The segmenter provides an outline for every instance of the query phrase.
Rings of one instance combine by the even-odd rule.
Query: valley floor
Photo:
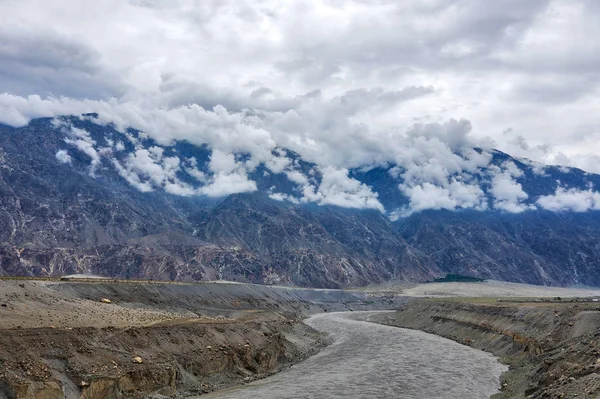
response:
[[[400,283],[392,282],[380,285],[357,288],[360,292],[373,293],[391,293],[395,295],[402,295],[412,297],[469,297],[492,298],[546,298],[557,297],[566,298],[577,297],[600,298],[600,288],[594,287],[564,287],[542,286],[491,280],[475,283],[467,282],[412,283]]]
[[[503,389],[498,398],[535,398],[600,397],[600,303],[596,302],[598,291],[585,289],[551,289],[496,282],[474,283],[396,284],[351,291],[305,289],[229,283],[168,283],[133,281],[34,279],[2,278],[0,282],[0,399],[13,398],[41,399],[179,397],[201,394],[262,378],[303,360],[316,353],[329,342],[327,338],[301,321],[314,313],[350,310],[401,309],[391,315],[380,315],[377,321],[383,324],[421,330],[442,336],[501,357],[511,368],[503,377]],[[412,299],[408,296],[425,296],[430,298]]]

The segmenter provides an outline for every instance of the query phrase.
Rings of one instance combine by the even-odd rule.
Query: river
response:
[[[331,398],[419,398],[478,399],[487,398],[498,391],[500,374],[507,369],[491,355],[437,336],[417,331],[379,325],[365,321],[375,312],[345,312],[341,313],[325,313],[312,316],[305,322],[314,328],[327,333],[333,338],[334,343],[307,360],[271,377],[242,386],[202,396],[204,398],[236,399]]]

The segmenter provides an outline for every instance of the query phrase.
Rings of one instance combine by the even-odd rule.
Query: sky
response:
[[[35,117],[99,111],[102,121],[142,129],[165,145],[182,138],[198,144],[207,143],[225,154],[248,150],[258,162],[272,162],[269,154],[274,147],[290,148],[336,175],[341,170],[376,163],[395,162],[422,157],[434,140],[445,143],[443,151],[461,146],[494,148],[543,163],[574,166],[600,174],[600,40],[600,3],[596,0],[320,0],[104,0],[98,3],[69,0],[0,0],[0,122],[19,127]],[[435,186],[449,191],[453,182],[447,179],[447,184]],[[424,190],[423,179],[413,189]]]

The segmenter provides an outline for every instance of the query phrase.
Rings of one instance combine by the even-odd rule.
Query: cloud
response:
[[[56,159],[60,162],[64,164],[69,164],[69,166],[72,162],[72,159],[66,150],[59,150],[56,154]]]
[[[205,2],[109,0],[83,8],[72,6],[70,0],[1,2],[0,91],[26,98],[30,95],[81,100],[117,98],[120,103],[135,102],[151,109],[174,108],[195,104],[209,111],[219,104],[233,114],[247,109],[282,113],[281,118],[294,123],[294,117],[319,120],[323,135],[348,131],[348,135],[376,135],[385,138],[394,128],[406,132],[416,121],[427,124],[462,119],[472,121],[477,137],[492,136],[501,149],[511,153],[511,144],[502,142],[501,132],[508,128],[535,143],[556,143],[559,151],[575,161],[577,153],[597,153],[600,149],[570,136],[584,129],[597,129],[598,121],[595,111],[599,106],[598,44],[589,38],[600,32],[596,22],[598,10],[593,1],[572,2],[564,0],[505,1],[500,5],[485,4],[478,0],[378,2],[370,3],[359,0],[320,2],[289,1],[284,6],[274,0]],[[27,119],[15,109],[12,118],[5,113],[3,120],[20,123]],[[342,113],[350,117],[353,123],[336,122]],[[72,103],[67,113],[78,114],[78,106]],[[316,95],[315,111],[306,105]]]
[[[214,149],[211,154],[209,166],[212,171],[217,173],[219,172],[230,173],[240,166],[236,161],[234,154],[230,153],[226,153],[220,150]]]
[[[115,159],[111,160],[120,175],[136,188],[143,192],[148,192],[160,188],[171,194],[184,196],[203,195],[211,197],[222,197],[232,194],[250,192],[257,190],[256,182],[249,180],[245,165],[236,161],[233,154],[217,150],[213,150],[209,164],[212,175],[208,175],[197,169],[197,161],[193,158],[182,164],[180,158],[176,156],[164,156],[164,148],[153,146],[149,148],[139,148],[127,156],[123,163]],[[176,174],[183,169],[203,185],[197,187],[184,182]]]
[[[284,193],[272,192],[273,191],[269,192],[269,198],[270,198],[277,201],[287,201],[291,202],[295,204],[301,204],[300,200],[295,197]]]
[[[185,171],[197,181],[201,183],[205,183],[209,180],[207,174],[203,172],[198,169],[198,164],[196,158],[189,158],[187,159],[186,160],[186,164],[184,167]]]
[[[294,196],[289,194],[273,192],[272,189],[269,194],[270,198],[280,201],[286,200],[296,204],[303,203],[316,203],[320,205],[333,205],[346,208],[369,209],[375,209],[385,214],[385,209],[378,199],[378,194],[372,191],[370,187],[349,176],[349,170],[345,168],[341,168],[333,166],[327,166],[319,168],[320,180],[319,185],[314,177],[315,170],[311,170],[313,176],[307,176],[300,171],[295,169],[292,164],[288,164],[283,172],[290,181],[297,184],[298,188],[299,196]]]
[[[70,126],[68,127],[63,127],[67,134],[67,138],[64,139],[65,143],[69,144],[74,146],[87,155],[90,159],[89,175],[94,176],[98,167],[101,165],[101,156],[95,148],[96,142],[91,137],[87,131]]]
[[[478,185],[472,184],[467,184],[453,179],[451,182],[442,187],[429,183],[424,183],[414,186],[400,185],[400,189],[406,194],[409,199],[409,205],[406,209],[396,210],[392,217],[395,218],[408,216],[413,213],[431,209],[436,210],[444,209],[447,210],[468,209],[483,210],[487,209],[487,200],[483,191]]]
[[[265,165],[271,172],[276,173],[281,173],[285,171],[290,165],[292,161],[283,154],[279,154],[279,156],[275,156],[266,162]]]
[[[384,208],[378,199],[378,195],[372,191],[367,185],[363,184],[356,180],[349,177],[347,169],[339,169],[331,166],[323,169],[322,174],[322,180],[317,192],[314,195],[318,197],[318,202],[323,205],[333,205],[350,208],[369,208],[378,210],[384,212]],[[312,201],[313,194],[306,197]]]
[[[153,191],[158,188],[163,189],[170,194],[186,196],[197,195],[197,190],[193,187],[181,181],[177,176],[177,172],[181,170],[180,160],[177,156],[168,157],[164,156],[164,148],[154,146],[147,149],[143,148],[139,148],[127,156],[123,162],[118,161],[112,157],[112,152],[107,152],[107,155],[121,177],[125,179],[132,185],[142,192],[146,192]]]
[[[244,170],[240,169],[231,173],[219,172],[213,178],[209,184],[199,189],[199,193],[212,197],[220,197],[232,194],[256,191],[257,187],[255,182],[248,179],[248,177]]]
[[[101,98],[107,96],[119,96],[125,94],[124,87],[119,87],[114,72],[106,70],[100,65],[101,55],[95,51],[91,47],[71,36],[65,35],[50,29],[41,29],[37,31],[31,31],[26,28],[2,24],[0,28],[0,35],[3,39],[0,48],[0,88],[13,94],[22,95],[36,94],[47,95],[54,93],[71,97]]]
[[[561,211],[584,212],[591,210],[600,210],[600,193],[596,192],[591,189],[586,190],[574,189],[566,189],[562,187],[558,187],[554,195],[541,196],[536,202],[538,206],[546,210],[553,211]]]
[[[112,124],[126,136],[113,143],[96,143],[88,136],[70,133],[67,144],[90,157],[90,174],[104,165],[113,165],[122,177],[142,191],[161,189],[181,195],[216,195],[257,189],[247,176],[262,164],[273,174],[283,173],[298,186],[290,200],[384,209],[374,192],[343,173],[352,168],[395,165],[391,173],[414,209],[454,209],[490,207],[515,213],[528,208],[528,196],[518,181],[522,172],[512,163],[484,177],[494,147],[523,159],[541,177],[549,164],[562,164],[600,173],[600,121],[597,110],[600,106],[599,44],[588,38],[600,35],[597,19],[600,9],[594,1],[538,0],[494,3],[477,0],[419,1],[377,1],[347,0],[321,2],[258,0],[192,2],[185,0],[108,0],[75,8],[70,0],[0,1],[0,122],[22,127],[32,118],[98,112],[98,123]],[[125,130],[130,126],[145,133],[163,149],[180,140],[208,147],[212,152],[209,171],[187,159],[175,158],[145,147]],[[293,150],[323,174],[319,180],[296,167],[291,158],[277,151],[282,148]],[[176,176],[185,171],[203,187],[202,193]],[[125,139],[134,144],[137,151],[125,155]],[[477,191],[480,182],[487,179],[489,188]]]
[[[149,181],[142,181],[141,177],[136,173],[132,170],[128,169],[115,159],[112,159],[111,161],[113,165],[121,177],[122,177],[130,184],[137,189],[142,192],[149,192],[154,191],[154,189]]]
[[[246,166],[242,163],[236,161],[234,154],[230,153],[226,153],[217,149],[213,149],[210,159],[209,168],[214,174],[209,180],[207,185],[199,189],[198,193],[213,197],[219,197],[237,193],[242,193],[256,191],[257,189],[256,183],[248,178]]]
[[[514,162],[510,161],[505,161],[502,165],[502,166],[509,175],[514,178],[518,178],[523,177],[524,173]]]
[[[525,193],[521,184],[515,181],[511,172],[510,167],[501,171],[497,171],[493,177],[489,191],[493,198],[493,208],[511,213],[519,213],[535,208],[529,205],[524,202],[530,197]]]
[[[399,189],[408,197],[409,203],[407,208],[395,210],[394,217],[402,215],[406,216],[412,213],[428,209],[444,209],[448,210],[467,209],[483,210],[487,208],[487,198],[476,179],[490,163],[492,156],[491,152],[473,149],[474,141],[469,135],[471,126],[467,121],[450,120],[447,124],[417,124],[409,131],[403,148],[399,150],[395,161],[397,166],[390,170],[390,174],[399,181]]]

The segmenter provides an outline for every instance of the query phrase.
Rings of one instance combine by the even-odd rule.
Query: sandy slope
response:
[[[554,297],[558,296],[563,297],[600,297],[600,289],[596,288],[572,288],[550,287],[513,283],[490,280],[479,283],[464,283],[452,282],[436,283],[414,284],[407,283],[399,284],[388,284],[380,286],[374,286],[363,289],[366,292],[389,292],[407,296],[418,297],[448,297],[452,296],[471,297]]]
[[[59,328],[67,327],[71,328],[88,326],[105,327],[109,326],[122,327],[143,326],[158,322],[192,315],[182,311],[170,311],[145,307],[135,308],[114,303],[107,304],[101,302],[102,296],[94,300],[83,299],[61,293],[49,288],[50,283],[43,281],[6,281],[0,280],[0,328],[33,328],[53,326]]]

